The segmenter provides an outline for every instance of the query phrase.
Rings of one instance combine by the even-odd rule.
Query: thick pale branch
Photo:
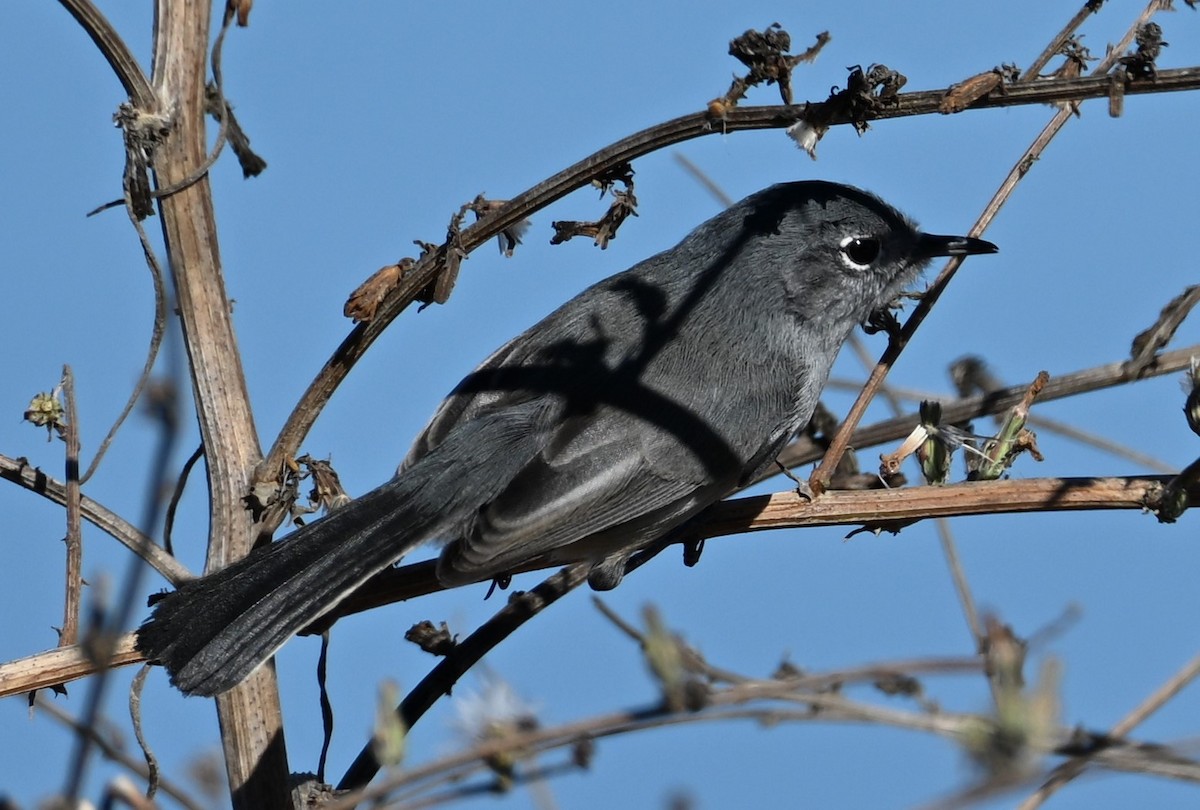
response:
[[[58,648],[5,663],[0,665],[0,698],[24,693],[37,689],[46,688],[93,675],[98,671],[94,656],[86,645],[75,644]],[[144,658],[134,647],[134,634],[127,634],[118,640],[114,646],[110,666],[117,667],[143,662]]]
[[[728,500],[710,507],[695,520],[690,539],[709,538],[767,529],[913,522],[925,518],[989,514],[1075,510],[1144,509],[1172,478],[1165,476],[1117,478],[1039,479],[968,483],[942,487],[915,487],[895,490],[829,491],[811,503],[793,492]],[[441,590],[431,561],[383,571],[327,614],[311,630],[319,630],[344,616]],[[543,569],[550,565],[534,559],[512,573]],[[1191,506],[1200,502],[1200,493],[1190,493]]]
[[[707,511],[696,533],[707,538],[771,529],[863,524],[902,524],[927,518],[1009,513],[1149,508],[1172,477],[1155,476],[1151,477],[1085,478],[1048,478],[986,482],[967,482],[941,487],[915,487],[891,490],[830,491],[811,502],[793,491],[721,502]],[[1200,492],[1191,492],[1190,504],[1200,503]]]
[[[261,455],[223,277],[209,177],[205,175],[173,194],[159,199],[162,225],[190,366],[197,417],[205,450],[210,493],[208,570],[224,566],[248,553],[255,536],[253,522],[244,505],[252,473]],[[193,176],[206,161],[205,82],[211,4],[200,0],[157,0],[153,84],[173,112],[174,128],[157,152],[154,165],[157,187],[174,187]],[[217,709],[234,808],[288,808],[287,766],[280,705],[273,667],[261,667],[239,687],[217,698]]]
[[[803,527],[904,524],[927,518],[1010,513],[1125,509],[1147,510],[1170,478],[1166,476],[1103,478],[1048,478],[965,483],[942,487],[915,487],[892,490],[829,491],[811,503],[792,491],[730,500],[712,506],[693,525],[691,538],[712,538],[762,530]],[[322,627],[350,614],[443,590],[436,578],[433,562],[424,562],[384,571],[322,618]],[[537,559],[522,566],[516,573],[555,567]],[[48,653],[22,660],[31,664],[39,660],[52,661]],[[1200,504],[1200,492],[1190,492],[1190,506]],[[42,685],[62,681],[47,677],[37,682]],[[139,656],[119,663],[135,663],[142,660]],[[83,677],[91,672],[81,670],[73,677]]]

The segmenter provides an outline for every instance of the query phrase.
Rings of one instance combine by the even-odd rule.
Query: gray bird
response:
[[[974,238],[929,235],[881,200],[860,190],[826,181],[783,183],[755,193],[701,225],[676,246],[592,286],[498,350],[454,389],[417,441],[392,480],[327,516],[219,571],[186,583],[160,600],[137,634],[138,650],[166,667],[174,684],[188,694],[213,695],[233,687],[295,634],[375,575],[427,540],[443,543],[436,573],[443,584],[456,585],[503,576],[525,560],[593,562],[592,586],[602,588],[617,584],[630,550],[646,545],[756,477],[810,418],[836,355],[853,328],[890,303],[933,257],[996,252],[995,244]]]

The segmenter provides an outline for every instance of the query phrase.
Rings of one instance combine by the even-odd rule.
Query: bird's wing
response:
[[[416,442],[404,465],[411,469],[465,424],[490,419],[516,405],[541,411],[525,441],[525,462],[458,532],[443,554],[438,576],[447,582],[503,572],[518,562],[579,542],[588,549],[599,540],[637,545],[662,534],[704,506],[726,495],[790,423],[795,406],[794,377],[773,354],[743,356],[725,337],[712,295],[696,293],[669,273],[655,273],[663,259],[653,259],[598,284],[493,354],[457,387]],[[480,475],[488,475],[488,446],[475,449]],[[743,313],[738,317],[775,318],[771,313]]]
[[[467,530],[444,553],[442,574],[449,569],[465,580],[502,572],[517,563],[609,531],[617,534],[618,544],[633,546],[657,536],[708,503],[722,496],[731,486],[737,472],[731,470],[717,482],[703,476],[689,475],[671,457],[687,452],[674,437],[613,407],[605,406],[585,417],[572,417],[561,423],[540,454],[527,463],[498,496],[485,505]]]
[[[642,349],[642,339],[651,316],[636,295],[652,298],[666,296],[654,283],[643,283],[637,294],[629,292],[629,280],[655,266],[655,257],[621,274],[597,283],[521,334],[512,339],[489,356],[451,392],[414,443],[400,469],[405,470],[439,444],[458,425],[492,412],[540,398],[587,404],[608,392],[607,376]]]

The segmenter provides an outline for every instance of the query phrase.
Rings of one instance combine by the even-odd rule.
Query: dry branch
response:
[[[82,557],[83,553],[80,478],[79,474],[80,428],[73,372],[68,364],[63,367],[62,383],[66,422],[63,428],[63,436],[66,446],[65,474],[66,518],[66,537],[67,555],[65,577],[65,598],[63,626],[60,632],[60,646],[74,645],[79,639],[79,620],[83,586]]]
[[[692,528],[688,539],[711,538],[772,529],[854,525],[901,526],[926,518],[1015,513],[1096,510],[1144,510],[1152,507],[1171,478],[1166,476],[1118,478],[1049,478],[962,483],[948,486],[862,491],[832,491],[811,502],[792,491],[725,501],[710,507]],[[435,575],[433,562],[421,562],[381,573],[323,617],[311,630],[317,633],[343,616],[443,590]],[[543,561],[532,560],[513,573],[552,567]],[[1200,504],[1200,490],[1188,492],[1190,505]],[[41,656],[22,659],[26,668],[34,666]],[[56,682],[49,675],[36,686]],[[139,656],[119,663],[135,663],[142,660]],[[79,670],[73,677],[82,677],[90,672]]]
[[[98,671],[92,652],[87,646],[77,644],[58,648],[5,663],[0,665],[0,698],[29,692],[58,684],[62,684],[94,674]],[[141,662],[144,658],[135,650],[133,634],[128,634],[116,642],[110,666],[118,667]]]
[[[85,495],[81,497],[80,504],[82,517],[139,555],[172,584],[177,584],[193,576],[175,557],[169,554],[131,524],[107,508]],[[59,505],[66,505],[66,485],[48,476],[22,459],[14,459],[0,455],[0,477],[38,494]]]
[[[707,112],[697,112],[650,127],[600,150],[509,200],[506,205],[459,233],[455,248],[469,253],[569,193],[590,183],[592,179],[649,153],[691,139],[720,133],[712,128]],[[380,302],[371,322],[357,325],[340,344],[305,391],[255,475],[260,480],[269,481],[286,456],[294,456],[324,406],[352,368],[390,323],[436,280],[445,260],[445,246],[424,255]],[[1110,85],[1107,77],[1096,77],[1043,80],[1012,85],[1007,94],[978,100],[971,109],[1044,104],[1107,97]],[[790,127],[804,112],[804,105],[738,108],[731,110],[722,125],[722,132]],[[899,94],[894,103],[869,114],[868,121],[936,113],[947,89]],[[1135,82],[1125,91],[1129,94],[1172,92],[1200,89],[1200,67],[1160,71],[1155,82]],[[853,123],[845,116],[831,120],[833,126]]]
[[[1181,371],[1189,367],[1193,356],[1200,355],[1200,344],[1159,354],[1153,363],[1141,371],[1133,370],[1127,362],[1117,362],[1052,377],[1039,396],[1040,401],[1045,402],[1120,385],[1142,378]],[[998,414],[1018,403],[1028,387],[1019,385],[990,393],[942,404],[943,423],[956,424],[981,416]],[[860,450],[905,437],[918,422],[918,416],[913,414],[882,421],[856,430],[850,440],[850,445]],[[785,448],[779,461],[789,468],[809,463],[822,457],[824,450],[810,439],[802,438]]]
[[[158,201],[188,357],[199,426],[205,449],[210,493],[208,569],[219,568],[247,554],[255,534],[242,500],[250,488],[250,476],[261,455],[222,273],[217,230],[208,175]],[[155,165],[158,186],[175,186],[189,179],[207,159],[205,121],[205,83],[211,4],[199,1],[158,0],[153,74],[155,86],[174,113],[172,134],[159,149]],[[273,667],[262,667],[242,685],[217,699],[226,765],[235,808],[290,808],[287,781],[288,770],[279,699]]]

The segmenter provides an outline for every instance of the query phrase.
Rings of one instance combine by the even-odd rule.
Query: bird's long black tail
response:
[[[156,603],[152,616],[138,629],[137,648],[151,660],[166,666],[173,684],[186,693],[211,696],[232,688],[283,645],[289,637],[318,618],[365,581],[426,540],[454,531],[473,510],[493,496],[506,479],[506,471],[489,466],[487,475],[477,474],[480,447],[501,447],[491,458],[514,472],[528,459],[528,427],[517,413],[482,423],[449,439],[405,473],[328,516],[212,574],[188,582]]]

